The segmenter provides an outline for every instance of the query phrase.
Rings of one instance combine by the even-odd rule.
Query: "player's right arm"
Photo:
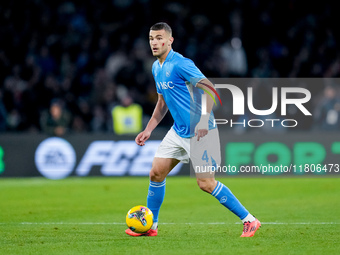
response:
[[[152,131],[154,130],[164,117],[168,110],[168,108],[162,95],[158,93],[158,100],[151,118],[150,119],[145,129],[140,133],[139,133],[135,139],[135,141],[138,145],[143,146],[145,145],[145,141],[148,140],[151,135]]]

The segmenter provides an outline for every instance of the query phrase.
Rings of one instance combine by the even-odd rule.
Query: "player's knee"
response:
[[[204,191],[208,193],[212,193],[216,186],[216,180],[213,178],[207,178],[205,179],[197,179],[197,181],[199,188],[203,191]]]
[[[152,168],[149,174],[150,180],[156,182],[160,182],[164,181],[165,177],[164,174],[161,169],[156,167],[152,167]]]

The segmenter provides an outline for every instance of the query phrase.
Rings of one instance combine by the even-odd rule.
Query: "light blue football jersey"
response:
[[[171,50],[161,66],[157,59],[152,66],[152,71],[156,84],[157,92],[162,95],[174,120],[173,128],[180,137],[187,138],[194,136],[194,128],[200,119],[201,113],[201,96],[204,92],[204,91],[195,87],[198,81],[205,77],[199,69],[194,65],[193,61],[172,50]],[[209,121],[209,130],[215,128],[213,121],[214,117],[212,112]]]

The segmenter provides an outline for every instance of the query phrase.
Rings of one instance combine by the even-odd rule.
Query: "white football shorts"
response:
[[[197,137],[187,138],[182,138],[171,128],[168,132],[159,146],[155,155],[155,157],[162,158],[173,158],[177,159],[183,163],[189,163],[190,158],[193,166],[213,166],[220,165],[221,161],[221,155],[219,134],[217,128],[210,130],[206,136],[197,141]]]

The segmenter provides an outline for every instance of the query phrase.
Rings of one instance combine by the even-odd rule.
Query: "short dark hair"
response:
[[[166,23],[164,22],[160,22],[158,23],[157,23],[152,26],[151,26],[150,30],[158,31],[159,30],[163,30],[163,29],[171,35],[172,35],[172,31],[171,27]]]

